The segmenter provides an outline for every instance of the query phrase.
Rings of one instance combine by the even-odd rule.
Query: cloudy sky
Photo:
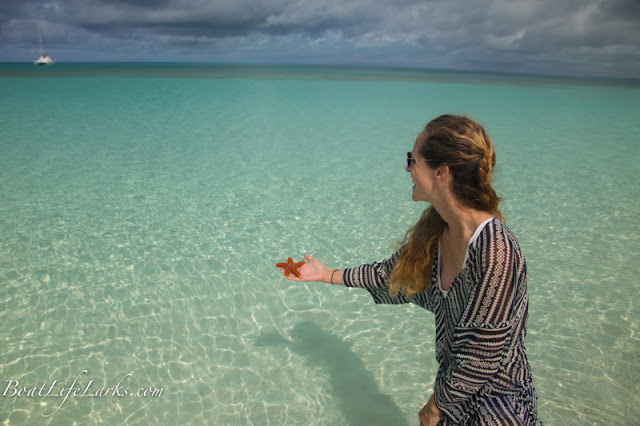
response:
[[[33,61],[38,55],[38,22],[42,32],[46,52],[59,62],[84,61],[179,61],[379,65],[456,69],[640,78],[640,0],[0,0],[0,62]]]

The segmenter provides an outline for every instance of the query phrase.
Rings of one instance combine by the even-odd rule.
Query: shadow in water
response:
[[[283,345],[314,363],[325,366],[330,376],[332,388],[332,396],[336,401],[349,425],[402,425],[406,424],[402,411],[397,407],[389,396],[381,393],[376,382],[366,369],[364,363],[350,350],[349,345],[337,337],[323,330],[315,324],[310,322],[303,322],[295,325],[292,331],[290,340],[275,332],[261,333],[256,339],[256,344],[260,346],[268,346]]]

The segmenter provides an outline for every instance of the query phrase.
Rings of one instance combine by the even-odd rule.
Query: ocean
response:
[[[411,179],[405,171],[405,155],[426,123],[442,113],[466,114],[483,123],[498,151],[494,181],[508,225],[517,237],[527,261],[530,304],[527,349],[539,398],[539,417],[546,425],[635,425],[640,414],[640,81],[414,69],[216,64],[60,64],[42,69],[28,64],[0,64],[0,422],[4,424],[249,424],[390,425],[417,424],[417,414],[430,396],[436,372],[433,314],[414,306],[376,306],[366,291],[316,283],[297,283],[284,279],[274,264],[309,253],[334,269],[387,259],[426,205],[411,201]]]

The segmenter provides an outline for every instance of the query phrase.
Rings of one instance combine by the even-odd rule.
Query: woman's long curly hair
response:
[[[430,167],[435,168],[445,164],[449,167],[452,178],[452,190],[456,198],[462,205],[476,210],[485,211],[502,220],[504,219],[498,208],[500,200],[491,185],[491,173],[495,163],[495,154],[493,144],[483,127],[470,118],[456,115],[443,115],[431,121],[425,128],[426,139],[419,148],[420,156],[425,159]],[[433,262],[439,238],[442,234],[446,224],[434,207],[430,205],[422,214],[417,223],[407,231],[401,245],[405,245],[400,253],[398,262],[392,271],[389,281],[389,291],[391,296],[396,296],[400,290],[408,297],[427,288],[431,280]]]

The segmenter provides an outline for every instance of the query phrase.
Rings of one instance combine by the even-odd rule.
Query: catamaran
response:
[[[40,51],[40,55],[38,59],[34,61],[35,66],[36,65],[51,65],[55,64],[55,60],[54,60],[49,56],[44,53],[41,34],[40,27],[38,24],[39,45]]]

